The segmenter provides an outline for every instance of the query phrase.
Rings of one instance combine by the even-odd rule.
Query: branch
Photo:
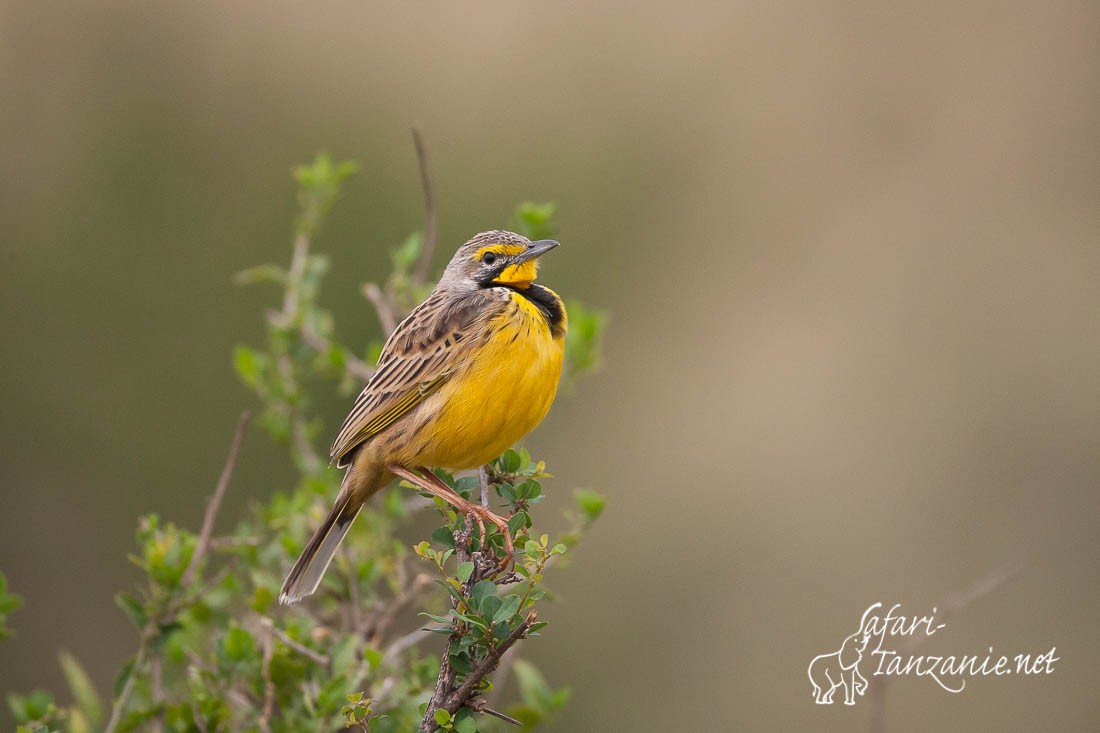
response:
[[[436,709],[444,709],[453,716],[458,709],[469,704],[482,680],[497,667],[503,654],[520,639],[525,637],[538,618],[533,609],[526,617],[506,638],[487,650],[485,655],[472,671],[467,674],[462,684],[456,687],[457,672],[449,662],[452,650],[461,637],[457,620],[440,658],[440,669],[435,688],[426,710],[419,729],[420,733],[431,733],[439,727],[434,718]],[[465,530],[454,532],[455,548],[455,558],[459,564],[474,559],[476,569],[462,586],[461,593],[466,599],[470,598],[472,588],[482,576],[481,558],[475,554],[472,559],[469,552],[470,536],[473,530],[471,518],[467,513]],[[483,703],[474,707],[477,711],[500,716],[497,712],[485,710]]]
[[[397,325],[398,320],[395,311],[395,306],[377,285],[373,283],[365,283],[362,288],[363,295],[369,300],[374,307],[378,316],[380,324],[387,335],[393,332]]]
[[[147,635],[143,632],[139,647],[122,690],[112,706],[111,714],[104,730],[105,733],[114,733],[121,720],[122,714],[126,704],[133,691],[136,678],[140,668],[144,666],[149,648],[149,641]]]
[[[431,577],[425,573],[418,573],[410,585],[402,590],[388,605],[378,619],[371,624],[371,628],[367,630],[366,636],[371,643],[379,644],[400,612],[418,597],[419,593],[433,586]]]
[[[429,704],[419,729],[420,733],[431,733],[438,728],[434,715],[436,709],[444,709],[453,716],[458,710],[469,702],[477,687],[485,676],[493,671],[499,663],[502,655],[520,639],[525,637],[529,630],[537,622],[537,612],[531,611],[523,622],[516,627],[507,637],[496,646],[490,649],[482,660],[467,676],[462,685],[452,691],[440,694],[440,686],[444,679],[442,673],[437,683],[436,692]],[[441,662],[449,667],[449,656],[451,645],[449,642]],[[453,686],[453,668],[451,674],[451,686]]]
[[[482,661],[467,677],[464,683],[455,692],[452,700],[447,704],[448,712],[453,714],[466,700],[483,677],[495,669],[499,662],[502,655],[518,640],[525,637],[530,628],[537,622],[537,615],[536,611],[531,611],[523,622],[501,643],[490,650]]]
[[[269,623],[265,625],[270,633],[264,635],[262,642],[262,651],[261,672],[264,688],[264,694],[262,711],[258,721],[258,727],[262,733],[270,733],[270,721],[274,710],[275,694],[275,686],[271,676],[271,664],[274,654],[274,645],[273,638],[271,633],[274,629],[269,620],[265,619]]]
[[[333,346],[331,341],[315,331],[312,327],[303,322],[300,329],[300,336],[304,343],[320,354],[326,354],[332,350]],[[359,359],[348,350],[344,349],[344,365],[347,372],[364,382],[370,378],[374,370],[365,362]]]
[[[287,274],[287,286],[284,298],[282,316],[289,325],[299,310],[298,286],[304,275],[308,257],[310,242],[309,234],[302,230],[295,238],[291,265]]]
[[[489,508],[489,492],[490,484],[487,466],[483,465],[478,468],[478,475],[480,487],[480,493],[481,503],[484,507]]]
[[[298,642],[289,636],[283,631],[274,625],[273,620],[265,616],[260,618],[260,623],[264,630],[278,639],[286,646],[309,658],[318,664],[327,667],[330,661],[329,657],[314,650]]]
[[[339,550],[342,569],[346,571],[349,597],[348,602],[348,625],[352,633],[358,634],[361,626],[361,604],[359,594],[359,581],[357,569],[347,543],[343,543]]]
[[[426,146],[420,128],[413,126],[412,131],[414,143],[416,149],[425,201],[425,218],[424,237],[419,261],[412,280],[417,284],[423,284],[426,280],[433,257],[437,239],[437,220],[435,198],[435,185]]]
[[[1017,563],[1008,563],[982,576],[965,591],[949,595],[937,607],[941,609],[936,620],[941,622],[997,589],[1013,577],[1021,569]],[[885,733],[886,728],[885,698],[888,678],[872,676],[867,692],[870,705],[870,733]],[[915,636],[909,637],[906,644],[899,646],[899,653],[911,653],[929,638],[927,635]]]
[[[160,657],[155,657],[151,660],[150,667],[150,676],[151,700],[154,706],[160,708],[159,712],[153,722],[152,726],[154,733],[162,733],[165,729],[165,710],[163,706],[165,695],[163,683],[163,665]]]
[[[239,416],[236,429],[229,453],[214,492],[208,503],[199,536],[189,564],[181,580],[180,587],[185,590],[193,581],[201,561],[211,545],[211,539],[215,520],[235,469],[250,420],[250,413],[246,411]]]

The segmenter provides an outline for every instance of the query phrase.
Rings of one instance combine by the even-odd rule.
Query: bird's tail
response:
[[[344,488],[330,512],[308,543],[284,582],[279,601],[283,604],[294,603],[315,592],[337,550],[363,505],[363,497],[356,497],[355,493]]]

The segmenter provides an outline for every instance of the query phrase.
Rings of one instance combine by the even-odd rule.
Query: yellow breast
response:
[[[424,404],[422,412],[431,421],[420,434],[425,440],[417,441],[415,462],[423,465],[460,470],[483,465],[510,447],[540,423],[547,413],[555,396],[562,368],[564,340],[562,332],[555,336],[542,312],[522,295],[513,292],[507,306],[486,325],[486,339],[464,367]]]

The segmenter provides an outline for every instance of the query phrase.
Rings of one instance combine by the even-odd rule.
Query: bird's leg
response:
[[[439,489],[451,492],[459,503],[453,504],[457,510],[474,516],[482,530],[481,540],[484,548],[484,521],[488,521],[496,525],[504,538],[506,557],[499,567],[503,569],[513,562],[515,550],[512,538],[506,520],[494,513],[485,506],[470,502],[459,495],[437,476],[428,469],[424,469],[424,476],[428,482],[433,482]]]
[[[423,469],[423,474],[395,464],[391,464],[386,467],[391,472],[450,504],[460,513],[473,515],[482,528],[482,543],[484,547],[484,520],[493,523],[503,535],[507,557],[501,567],[505,567],[513,561],[515,549],[507,521],[481,505],[469,502],[428,469]]]
[[[386,466],[391,472],[448,503],[461,513],[474,516],[479,526],[481,543],[484,547],[486,534],[483,518],[464,507],[473,506],[427,468],[422,469],[423,474],[395,464]]]

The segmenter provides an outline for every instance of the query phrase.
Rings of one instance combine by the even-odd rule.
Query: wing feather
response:
[[[331,450],[331,458],[341,467],[350,452],[406,415],[444,385],[468,356],[476,340],[464,337],[491,306],[482,293],[472,293],[462,296],[434,293],[401,322],[384,344],[376,369],[345,420]]]

